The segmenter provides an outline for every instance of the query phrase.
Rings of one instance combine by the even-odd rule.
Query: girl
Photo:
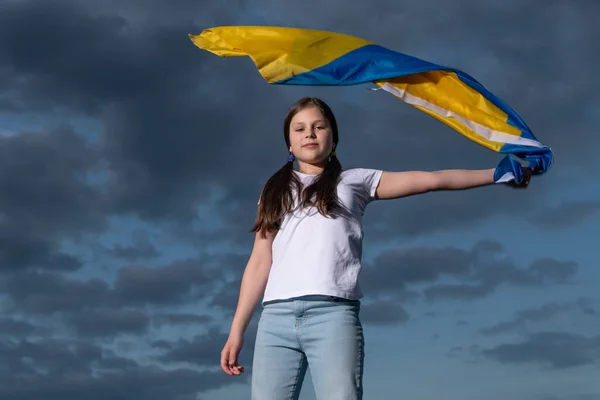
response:
[[[495,169],[473,171],[451,170],[432,172],[387,172],[371,169],[351,169],[343,171],[335,152],[338,141],[338,131],[335,117],[327,104],[316,98],[303,98],[291,107],[284,120],[284,138],[289,151],[288,162],[267,181],[260,198],[257,218],[252,230],[256,233],[254,246],[242,279],[238,303],[228,339],[221,354],[221,367],[228,375],[241,375],[245,369],[238,364],[238,356],[243,343],[244,333],[261,296],[263,308],[258,326],[252,370],[252,400],[278,400],[297,399],[309,364],[317,398],[329,400],[362,400],[362,386],[364,351],[363,332],[359,316],[361,292],[357,279],[361,266],[362,244],[362,217],[367,205],[375,199],[392,199],[437,190],[455,190],[472,188],[494,183]],[[527,186],[530,175],[527,170],[521,186]],[[296,159],[299,166],[298,172],[292,166]]]

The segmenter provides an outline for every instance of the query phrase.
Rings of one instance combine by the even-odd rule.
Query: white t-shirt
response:
[[[274,240],[272,248],[272,264],[264,295],[263,302],[286,299],[307,295],[327,295],[355,300],[361,298],[362,294],[357,280],[361,267],[363,230],[362,225],[362,218],[367,205],[375,199],[375,193],[383,171],[370,169],[349,169],[342,172],[337,188],[338,199],[342,209],[335,218],[322,216],[316,208],[300,209],[285,217]],[[316,176],[294,171],[306,188]]]

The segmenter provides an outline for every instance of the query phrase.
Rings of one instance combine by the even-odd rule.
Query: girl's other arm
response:
[[[255,234],[255,240],[252,252],[243,274],[238,302],[235,314],[232,323],[228,339],[221,353],[221,367],[226,374],[231,375],[239,375],[243,373],[244,369],[238,362],[238,357],[243,344],[243,338],[246,329],[257,305],[264,292],[272,263],[272,245],[276,232],[267,232],[264,238],[260,231]]]
[[[265,238],[262,237],[261,232],[257,232],[255,236],[255,240],[251,255],[245,269],[242,279],[237,307],[233,320],[230,333],[243,335],[246,329],[254,311],[260,299],[264,293],[272,262],[272,245],[276,232],[267,232]]]

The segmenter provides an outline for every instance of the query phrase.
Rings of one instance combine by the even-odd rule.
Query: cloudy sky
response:
[[[362,310],[367,342],[365,398],[387,398],[467,400],[600,400],[600,270],[596,253],[600,235],[600,169],[594,159],[600,144],[600,84],[597,78],[600,4],[596,0],[558,1],[478,1],[464,0],[283,2],[279,1],[157,0],[0,0],[0,376],[0,399],[52,399],[207,400],[249,398],[249,374],[234,379],[219,371],[218,361],[235,305],[239,281],[252,244],[251,226],[261,185],[287,158],[280,128],[285,111],[299,97],[310,94],[325,99],[337,113],[342,134],[338,153],[343,166],[392,170],[494,167],[501,157],[464,139],[449,128],[383,92],[370,91],[370,85],[341,88],[267,86],[248,58],[223,59],[197,49],[186,36],[217,25],[280,25],[330,30],[359,36],[395,50],[466,71],[515,108],[540,140],[555,150],[555,167],[522,192],[498,186],[457,193],[435,193],[403,200],[370,204],[365,219],[365,260],[361,281],[366,293]],[[250,367],[255,325],[250,326],[240,361]],[[309,376],[301,399],[315,399]]]

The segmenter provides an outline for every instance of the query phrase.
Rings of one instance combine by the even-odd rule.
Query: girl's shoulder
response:
[[[347,178],[354,178],[367,179],[372,176],[380,176],[383,171],[378,169],[368,168],[354,167],[356,168],[351,168],[343,170],[341,174],[342,179]]]
[[[342,171],[340,178],[340,184],[357,185],[364,189],[372,196],[374,196],[374,192],[378,185],[383,172],[382,170],[370,168],[350,168]]]

